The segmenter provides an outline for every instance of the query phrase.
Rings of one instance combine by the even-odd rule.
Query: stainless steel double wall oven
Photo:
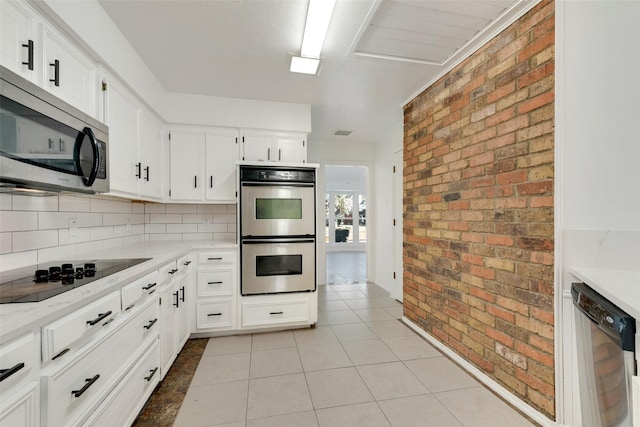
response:
[[[240,170],[240,224],[241,246],[241,295],[250,295],[316,291],[316,247],[315,168],[305,167],[256,166],[241,165]]]

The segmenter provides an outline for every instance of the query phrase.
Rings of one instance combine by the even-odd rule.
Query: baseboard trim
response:
[[[410,320],[403,316],[401,321],[439,350],[453,360],[487,387],[527,416],[544,427],[566,427],[551,420],[545,415],[518,398],[509,391],[445,345],[423,330]]]

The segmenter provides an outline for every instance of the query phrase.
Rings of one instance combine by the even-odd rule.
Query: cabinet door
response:
[[[236,202],[236,181],[236,162],[238,159],[238,148],[237,137],[218,135],[211,132],[206,132],[206,200],[213,201]]]
[[[137,101],[124,86],[114,79],[109,79],[105,96],[105,121],[109,128],[109,158],[110,184],[112,191],[119,191],[134,194],[138,194],[138,184],[142,175],[142,165],[139,161],[139,152],[138,152],[140,136],[141,109]]]
[[[202,200],[204,195],[204,190],[205,184],[203,174],[204,154],[205,146],[204,142],[206,133],[197,131],[172,131],[170,135],[171,171],[171,200],[195,201]]]
[[[176,333],[175,337],[176,345],[176,355],[178,354],[186,342],[190,335],[189,318],[189,309],[190,299],[192,296],[190,291],[192,288],[188,285],[191,273],[187,273],[179,282],[176,289],[178,293],[178,306],[176,312]]]
[[[274,161],[274,153],[272,152],[274,149],[274,138],[271,136],[253,135],[245,134],[243,137],[243,161]]]
[[[93,117],[97,117],[97,69],[94,63],[60,33],[45,24],[43,30],[43,60],[42,64],[43,87],[58,97]]]
[[[177,355],[176,346],[176,313],[179,297],[179,293],[175,285],[167,287],[160,295],[160,311],[161,325],[160,336],[161,358],[161,375],[163,379]]]
[[[37,53],[41,48],[37,36],[37,22],[35,13],[29,8],[25,2],[17,2],[10,0],[4,0],[0,2],[0,63],[7,68],[23,77],[36,83],[39,83],[37,78],[40,67]],[[30,55],[33,61],[31,68],[25,63],[29,63]],[[31,40],[31,55],[29,53],[29,46]]]
[[[276,142],[277,152],[276,151],[274,161],[296,163],[306,163],[306,147],[305,140],[301,138],[278,138]]]
[[[39,382],[32,382],[29,386],[22,390],[9,396],[4,396],[0,401],[0,425],[5,426],[36,427],[40,426],[40,395]]]
[[[153,198],[162,198],[162,186],[161,165],[162,159],[161,140],[162,136],[161,132],[162,122],[151,112],[143,108],[142,113],[140,159],[142,170],[141,184],[139,188],[141,195]]]

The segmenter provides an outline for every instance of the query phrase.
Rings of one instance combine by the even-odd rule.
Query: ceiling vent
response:
[[[377,0],[370,9],[350,48],[350,53],[354,55],[408,62],[436,65],[443,65],[453,59],[457,54],[471,45],[475,45],[474,41],[486,32],[490,32],[502,24],[504,20],[524,8],[531,7],[532,0],[493,0],[481,1],[464,0],[456,1],[434,0],[430,1],[418,0]]]
[[[336,130],[334,134],[336,136],[349,136],[352,132],[353,131],[347,130]]]

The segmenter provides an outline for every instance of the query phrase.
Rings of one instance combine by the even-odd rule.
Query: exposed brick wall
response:
[[[553,286],[554,268],[553,182],[554,168],[554,2],[545,0],[405,106],[404,147],[404,314],[410,319],[523,400],[551,418],[555,419]]]

